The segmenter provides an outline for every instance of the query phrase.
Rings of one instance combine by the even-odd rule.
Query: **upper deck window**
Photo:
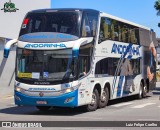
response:
[[[121,42],[128,43],[139,44],[139,28],[132,25],[130,25],[126,23],[121,22],[110,18],[104,17],[101,18],[100,28],[99,39],[99,43],[100,43],[106,40],[120,41]]]
[[[79,16],[77,12],[73,12],[70,11],[66,12],[54,12],[36,13],[29,13],[24,20],[21,28],[20,35],[20,36],[26,34],[30,33],[43,32],[52,32],[63,33],[72,35],[79,36],[79,31],[78,20]]]

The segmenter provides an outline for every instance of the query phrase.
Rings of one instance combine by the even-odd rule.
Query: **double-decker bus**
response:
[[[154,31],[149,28],[139,25],[117,17],[92,9],[43,9],[29,12],[25,17],[23,21],[18,39],[9,41],[5,46],[4,53],[4,57],[7,58],[9,54],[10,49],[13,44],[17,44],[16,57],[15,82],[14,91],[15,104],[19,106],[24,105],[36,106],[38,109],[43,111],[48,110],[52,107],[74,107],[83,106],[88,111],[93,111],[98,108],[102,108],[106,106],[109,100],[115,99],[128,96],[135,95],[139,98],[145,97],[148,92],[155,87],[156,52],[155,50],[156,44]]]

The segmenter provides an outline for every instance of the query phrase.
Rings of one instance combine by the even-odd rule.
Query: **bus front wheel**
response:
[[[98,108],[99,100],[99,94],[97,89],[94,89],[92,95],[92,99],[91,104],[89,104],[85,106],[84,107],[86,111],[94,111]]]

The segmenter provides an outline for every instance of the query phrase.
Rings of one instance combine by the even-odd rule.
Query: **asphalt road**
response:
[[[17,121],[23,121],[21,120],[30,121],[81,121],[149,121],[147,120],[156,121],[160,121],[160,95],[153,95],[151,92],[148,97],[144,99],[140,100],[133,98],[135,97],[126,98],[110,101],[108,106],[102,109],[99,109],[95,111],[91,112],[84,112],[82,108],[53,108],[52,110],[45,112],[38,111],[35,107],[27,106],[23,106],[19,107],[14,105],[13,99],[12,95],[11,97],[6,97],[1,100],[0,101],[0,121],[8,120]]]
[[[108,106],[102,109],[99,109],[95,111],[91,112],[84,112],[83,109],[79,108],[54,108],[51,110],[46,112],[42,112],[38,111],[35,107],[25,106],[18,107],[14,105],[13,92],[13,88],[11,87],[6,87],[2,89],[2,86],[0,86],[1,91],[0,94],[0,121],[54,121],[101,121],[99,122],[106,121],[113,121],[113,123],[116,121],[141,121],[159,121],[160,124],[160,91],[152,93],[149,93],[147,97],[141,100],[135,99],[135,97],[124,98],[110,101]],[[116,128],[118,127],[109,127],[105,128],[101,127],[101,128],[96,127],[92,128],[88,127],[87,128],[77,127],[78,128],[72,127],[61,127],[63,128],[58,127],[53,129],[68,129],[77,129],[79,130],[83,129],[96,130],[100,129],[105,130],[117,130],[131,129],[129,130],[135,129],[146,130],[155,129],[159,130],[160,128],[154,127],[156,128],[141,127],[131,128],[133,127],[128,128],[124,127]],[[39,130],[39,128],[31,128],[28,130]],[[158,90],[160,90],[160,82],[156,85],[158,86]],[[44,128],[45,130],[49,130],[54,128]],[[0,130],[5,130],[8,128],[0,128]],[[72,122],[75,123],[79,123],[77,122]]]
[[[135,99],[135,97],[125,98],[110,101],[108,106],[102,109],[99,109],[95,111],[91,112],[84,112],[83,109],[79,108],[54,108],[51,110],[46,112],[42,112],[38,111],[35,107],[25,106],[23,106],[19,107],[14,105],[14,100],[12,95],[5,95],[1,97],[0,104],[0,121],[160,121],[160,94],[157,94],[149,93],[147,97],[141,100]],[[100,128],[103,129],[111,130],[117,129],[115,128]],[[71,127],[72,128],[60,128],[63,129],[76,129]],[[98,128],[85,128],[88,129],[100,129]],[[123,128],[117,128],[119,129],[125,129]],[[79,129],[83,129],[81,128],[76,128]],[[140,128],[143,129],[147,129],[145,128]],[[159,128],[154,128],[157,129]]]

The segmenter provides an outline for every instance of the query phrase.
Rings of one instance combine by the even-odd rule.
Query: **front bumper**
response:
[[[43,96],[45,97],[32,96],[28,96],[16,91],[15,90],[15,95],[14,100],[15,98],[15,104],[17,105],[32,106],[50,106],[65,107],[77,107],[78,105],[78,90],[75,90],[75,91],[68,93],[58,96],[51,97],[47,97]],[[37,101],[44,101],[48,103],[46,104],[37,104]],[[73,99],[68,102],[64,102],[68,99],[70,98]]]

